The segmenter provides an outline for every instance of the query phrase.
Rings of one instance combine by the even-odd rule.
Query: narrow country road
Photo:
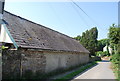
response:
[[[101,61],[103,62],[98,62],[98,64],[85,72],[79,75],[72,80],[70,81],[74,81],[76,79],[116,79],[113,72],[110,68],[111,63],[108,61]]]

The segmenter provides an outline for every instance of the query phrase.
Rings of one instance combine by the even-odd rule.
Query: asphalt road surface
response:
[[[75,81],[75,79],[116,79],[112,70],[110,67],[111,63],[108,61],[104,61],[100,62],[97,62],[99,63],[95,66],[89,69],[83,73],[79,75],[72,80],[70,81]]]

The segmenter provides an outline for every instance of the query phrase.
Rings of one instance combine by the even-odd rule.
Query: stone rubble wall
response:
[[[34,72],[38,71],[42,73],[46,72],[45,71],[46,63],[46,58],[44,54],[42,53],[44,52],[38,51],[24,51],[22,54],[22,71],[25,72],[25,70],[32,70]]]
[[[3,74],[4,78],[9,76],[9,74],[12,74],[12,76],[16,75],[20,76],[22,72],[23,75],[26,70],[30,70],[34,72],[38,71],[42,73],[46,73],[60,69],[68,68],[72,66],[74,66],[85,63],[89,62],[89,54],[78,53],[64,52],[60,52],[44,51],[30,50],[24,49],[20,49],[15,51],[9,50],[3,50],[2,56],[3,56],[2,58],[3,62],[2,66],[3,70]]]
[[[2,50],[2,78],[5,79],[6,79],[12,76],[12,77],[16,76],[20,76],[20,59],[21,55],[20,57],[20,51],[19,50],[15,51],[7,50]]]
[[[83,64],[89,62],[89,54],[80,54],[72,53],[68,53],[62,52],[64,53],[44,53],[46,57],[46,67],[45,72],[49,72],[59,69],[63,69],[61,68],[65,69],[63,68],[68,68],[72,66],[77,66],[75,65]]]

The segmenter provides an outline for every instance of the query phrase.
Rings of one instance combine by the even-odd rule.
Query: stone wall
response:
[[[2,53],[2,78],[5,79],[10,78],[11,76],[11,78],[15,76],[20,76],[20,59],[21,55],[20,57],[20,51],[19,50],[15,51],[7,50],[3,50]]]
[[[15,77],[17,76],[17,78],[20,78],[21,75],[25,73],[23,72],[30,70],[28,71],[32,71],[34,72],[38,71],[42,73],[45,73],[46,59],[46,58],[43,53],[42,51],[31,51],[24,49],[21,49],[17,50],[13,50],[15,51],[9,50],[3,50],[2,55],[2,63],[3,61],[2,66],[3,69],[2,70],[3,79],[5,79]]]
[[[89,54],[78,53],[64,52],[60,52],[44,51],[32,50],[24,49],[20,49],[16,51],[6,50],[3,51],[3,76],[8,76],[9,73],[13,75],[20,74],[18,75],[23,74],[26,70],[30,70],[34,72],[39,71],[41,73],[46,73],[57,70],[57,69],[61,69],[68,68],[72,66],[74,66],[80,64],[87,63],[89,60]]]
[[[46,72],[45,71],[46,62],[46,58],[43,52],[44,51],[34,51],[28,50],[24,50],[22,53],[22,71],[24,72],[26,70],[32,70],[34,72],[38,71],[42,73]]]
[[[62,69],[67,68],[68,68],[72,66],[75,66],[81,64],[87,63],[89,60],[89,54],[77,53],[70,53],[60,52],[62,53],[58,52],[60,53],[54,52],[48,52],[50,53],[45,52],[44,53],[46,57],[46,67],[45,72],[49,72],[59,69],[64,68]]]

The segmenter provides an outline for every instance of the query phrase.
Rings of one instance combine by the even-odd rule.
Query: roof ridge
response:
[[[58,31],[52,29],[43,25],[39,24],[27,19],[20,16],[14,14],[5,10],[3,11],[10,14],[11,14],[11,15],[25,20],[32,23],[45,28],[53,31],[57,33],[61,34],[74,40],[75,40],[75,39],[65,34],[61,33]]]

